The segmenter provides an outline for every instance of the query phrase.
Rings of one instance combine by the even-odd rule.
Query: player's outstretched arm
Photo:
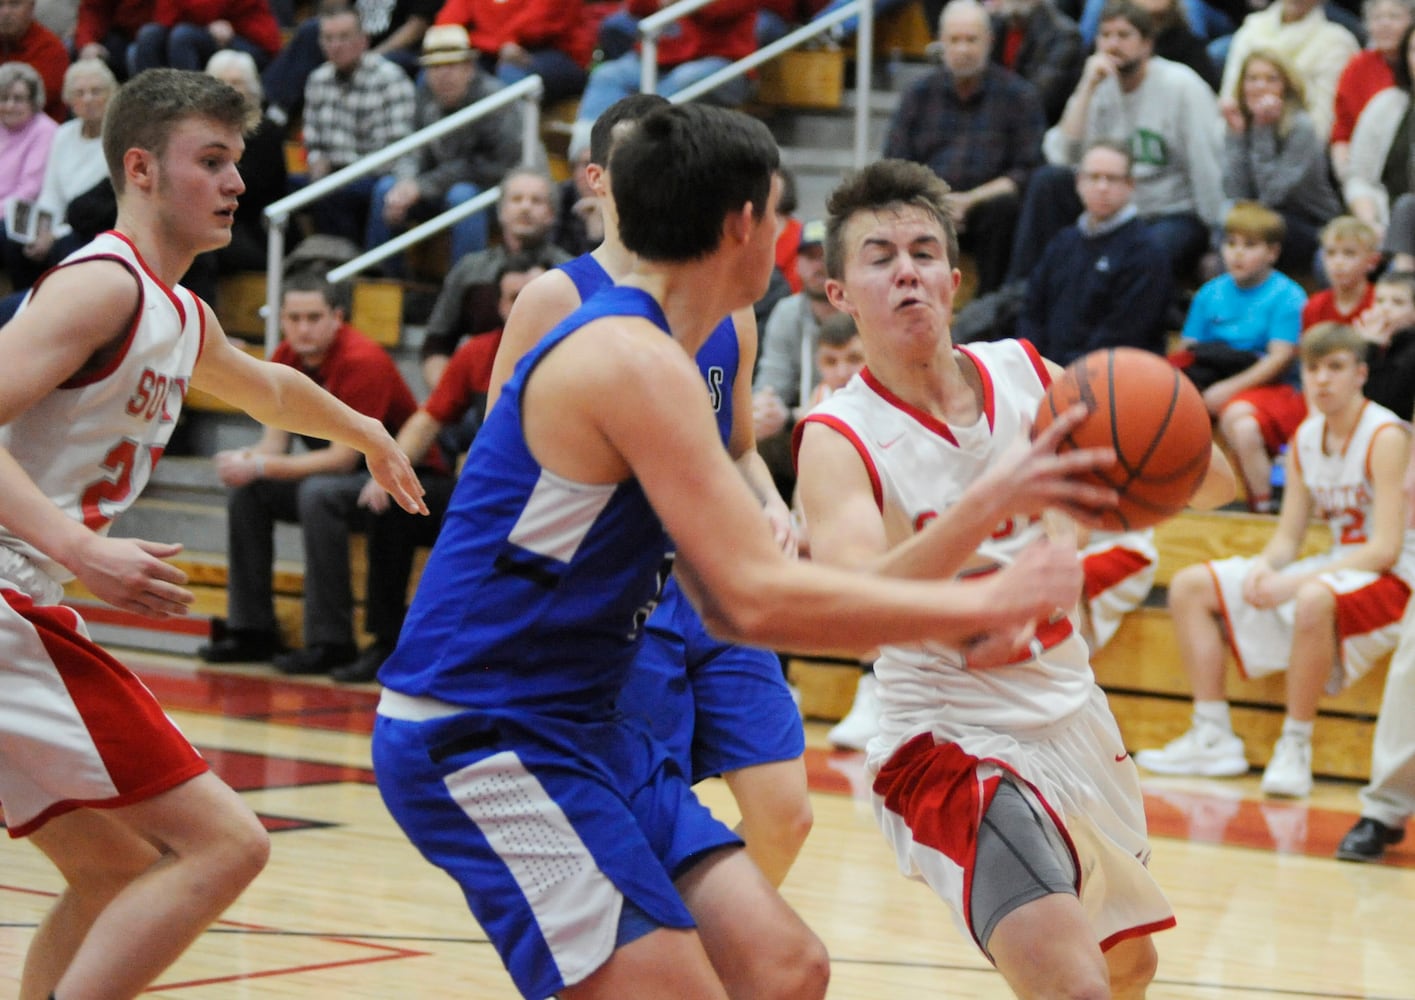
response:
[[[422,487],[408,459],[379,421],[353,410],[293,368],[254,359],[230,344],[209,306],[202,304],[206,317],[206,343],[193,373],[193,385],[242,409],[263,424],[344,444],[364,454],[372,477],[408,512],[427,514]]]
[[[529,384],[523,405],[529,447],[549,470],[580,482],[614,482],[631,475],[639,481],[675,543],[681,580],[714,633],[723,639],[780,649],[826,651],[930,639],[959,644],[975,634],[1019,626],[1075,599],[1080,587],[1080,568],[1073,552],[1041,552],[1034,586],[1021,587],[1013,580],[922,582],[884,578],[789,560],[778,550],[761,515],[760,506],[723,448],[702,391],[701,376],[680,347],[644,322],[640,334],[625,336],[596,323],[549,354]]]

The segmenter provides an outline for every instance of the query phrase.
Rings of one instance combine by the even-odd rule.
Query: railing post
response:
[[[272,356],[280,340],[279,317],[280,291],[283,281],[283,259],[285,255],[285,229],[290,216],[283,214],[268,217],[268,246],[266,288],[266,304],[264,312],[264,343],[266,359]]]
[[[641,57],[640,61],[641,71],[640,92],[646,94],[653,94],[657,92],[658,33],[654,32],[650,34],[644,34],[641,45]]]
[[[874,0],[863,0],[860,6],[856,43],[856,107],[855,112],[854,163],[855,169],[860,170],[867,164],[869,157],[868,143],[873,74],[874,24]]]

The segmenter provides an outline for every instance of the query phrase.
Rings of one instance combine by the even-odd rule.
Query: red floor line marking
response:
[[[168,990],[198,987],[217,984],[313,972],[413,957],[426,957],[432,953],[399,948],[395,953],[278,969],[263,970],[182,982],[154,985],[143,991],[147,993]]]

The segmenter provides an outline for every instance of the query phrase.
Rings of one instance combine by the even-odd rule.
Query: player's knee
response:
[[[1206,565],[1202,564],[1194,564],[1178,570],[1172,578],[1168,588],[1168,601],[1171,609],[1182,610],[1207,607],[1211,602],[1214,591],[1213,579]]]
[[[828,952],[818,937],[802,924],[799,932],[790,943],[790,956],[773,968],[767,989],[758,995],[781,1000],[816,1000],[825,996],[829,980],[830,964]]]
[[[1298,629],[1329,626],[1334,618],[1335,608],[1335,599],[1331,590],[1319,581],[1310,581],[1301,585],[1294,596],[1294,627]]]

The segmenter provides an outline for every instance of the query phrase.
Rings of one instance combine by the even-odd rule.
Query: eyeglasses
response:
[[[1124,174],[1089,172],[1080,172],[1079,179],[1088,183],[1106,183],[1117,185],[1129,183],[1130,177]]]

